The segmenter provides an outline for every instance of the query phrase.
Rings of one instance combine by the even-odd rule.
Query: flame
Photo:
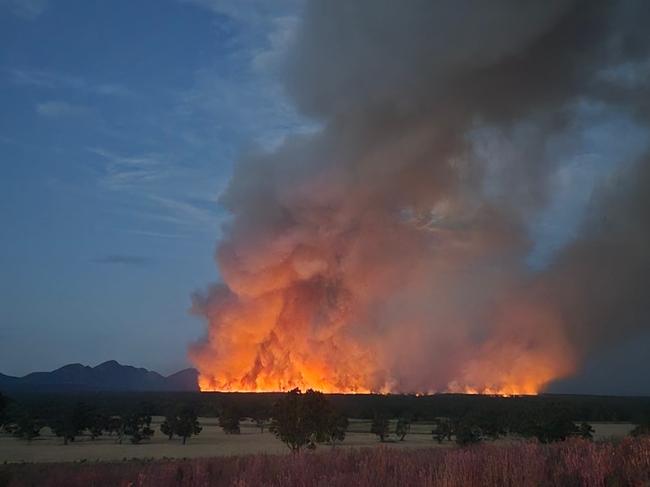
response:
[[[477,341],[467,334],[472,327],[461,321],[455,326],[417,321],[392,322],[391,317],[379,316],[370,312],[376,304],[376,294],[386,283],[356,287],[345,283],[354,276],[342,274],[327,275],[322,269],[334,266],[324,251],[316,262],[307,263],[302,252],[297,273],[295,262],[290,259],[273,268],[266,267],[258,274],[243,272],[229,260],[220,261],[226,283],[216,287],[205,297],[197,299],[195,311],[205,316],[209,323],[207,338],[191,348],[191,357],[199,370],[199,387],[203,391],[256,392],[286,391],[294,388],[319,390],[328,393],[423,393],[446,392],[510,396],[538,394],[553,379],[569,374],[574,368],[573,352],[562,330],[561,322],[551,309],[516,294],[501,303],[484,330],[486,337]],[[408,297],[422,287],[416,282],[413,289],[407,285],[403,293]]]
[[[202,391],[253,392],[279,392],[295,388],[320,390],[326,393],[393,393],[406,392],[424,394],[443,392],[512,396],[537,394],[554,378],[568,374],[574,367],[570,348],[555,325],[553,315],[519,305],[509,308],[493,338],[471,353],[458,377],[441,389],[403,390],[398,382],[382,369],[377,348],[357,342],[345,329],[350,326],[346,312],[340,310],[341,303],[330,294],[324,302],[326,285],[311,283],[309,287],[269,293],[250,299],[235,296],[225,288],[221,288],[222,298],[217,308],[208,344],[194,349],[193,358],[200,368],[199,386]],[[312,313],[324,313],[328,315],[317,332],[312,328],[316,320]],[[512,336],[513,321],[519,322],[518,335]]]
[[[218,306],[219,316],[214,319],[211,330],[210,347],[195,349],[193,356],[200,369],[199,386],[202,391],[258,392],[286,391],[294,388],[319,390],[330,393],[369,393],[372,373],[376,366],[371,355],[346,336],[344,297],[336,294],[327,283],[312,282],[307,284],[250,298],[232,295],[228,290],[221,290],[225,298]]]
[[[455,218],[464,223],[464,205],[441,197],[430,197],[440,215],[415,217],[424,211],[396,211],[390,199],[383,198],[385,187],[378,182],[375,196],[361,182],[350,189],[339,183],[347,177],[328,167],[321,176],[305,172],[302,180],[292,176],[290,185],[269,189],[267,179],[257,177],[265,165],[233,182],[233,219],[219,245],[216,259],[223,282],[195,298],[193,311],[207,320],[207,335],[190,349],[190,357],[200,373],[199,385],[202,391],[267,392],[309,388],[331,393],[403,393],[472,392],[492,394],[538,394],[550,381],[573,371],[573,352],[563,331],[566,327],[550,307],[520,291],[523,274],[519,238],[509,230],[507,220],[500,226],[494,222],[506,218],[486,207],[482,215],[471,214],[478,222],[489,221],[490,225],[449,224]]]

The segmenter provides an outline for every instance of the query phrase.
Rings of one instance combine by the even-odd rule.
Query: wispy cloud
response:
[[[183,221],[187,221],[201,223],[214,223],[216,220],[214,213],[189,202],[171,198],[158,196],[150,194],[149,199],[163,209]]]
[[[187,120],[194,133],[186,130],[188,140],[199,140],[218,137],[225,140],[242,140],[267,150],[271,150],[278,146],[289,134],[311,132],[317,128],[316,124],[297,113],[294,106],[286,95],[279,76],[279,72],[300,23],[300,10],[304,0],[280,0],[271,2],[263,0],[178,0],[183,3],[206,9],[217,15],[229,17],[235,26],[229,44],[228,62],[234,69],[225,72],[219,65],[205,67],[195,73],[194,85],[181,94],[178,112],[179,118]]]
[[[297,12],[305,1],[303,0],[276,0],[272,1],[264,0],[247,0],[243,2],[240,0],[179,0],[183,3],[192,4],[211,10],[215,13],[229,17],[237,21],[245,23],[258,25],[266,22],[271,18]]]
[[[93,263],[104,264],[118,265],[129,266],[133,266],[137,267],[146,266],[154,261],[149,257],[134,255],[129,255],[113,254],[93,259]]]
[[[35,110],[39,115],[50,118],[56,118],[74,116],[82,115],[88,111],[87,107],[80,105],[71,104],[65,101],[53,100],[48,101],[36,104]]]
[[[100,184],[110,190],[122,190],[132,188],[140,188],[144,185],[162,179],[167,175],[168,169],[168,164],[161,155],[155,154],[147,154],[135,156],[121,156],[100,148],[89,148],[88,151],[101,157],[105,162],[104,173],[100,178]]]
[[[214,201],[178,197],[185,185],[177,176],[184,170],[176,162],[160,154],[146,154],[126,156],[116,154],[101,148],[89,148],[88,151],[98,156],[104,161],[99,178],[99,185],[106,190],[128,194],[131,202],[130,214],[137,217],[186,227],[191,226],[211,228],[217,224]],[[143,235],[170,238],[184,238],[184,235],[173,232],[139,232]]]
[[[252,67],[258,71],[262,71],[273,72],[279,68],[293,40],[298,28],[300,22],[298,16],[290,15],[271,18],[267,32],[265,44],[254,51],[252,58]]]
[[[173,239],[186,239],[190,236],[186,234],[174,233],[169,233],[149,231],[139,230],[125,230],[125,232],[130,234],[148,237],[154,238]]]
[[[47,8],[49,3],[48,0],[0,0],[0,7],[7,8],[10,10],[17,16],[25,19],[32,20],[41,15]]]
[[[104,96],[129,96],[134,95],[132,91],[124,85],[117,83],[91,81],[84,78],[45,70],[37,69],[9,68],[4,71],[8,74],[12,82],[18,85],[39,87],[49,89],[64,89]]]

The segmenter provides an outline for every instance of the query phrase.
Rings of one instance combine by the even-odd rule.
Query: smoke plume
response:
[[[648,289],[650,256],[650,158],[627,162],[594,195],[579,235],[540,270],[527,263],[533,244],[529,225],[553,199],[552,177],[562,160],[560,147],[571,145],[580,106],[599,106],[603,111],[629,114],[639,124],[647,123],[650,3],[643,0],[494,0],[408,0],[357,0],[353,2],[309,1],[285,68],[287,91],[301,112],[322,122],[319,133],[291,137],[275,152],[249,155],[238,162],[222,203],[231,213],[216,255],[222,282],[194,298],[194,311],[208,319],[208,335],[190,350],[203,389],[260,391],[312,387],[327,391],[536,393],[552,380],[574,373],[586,357],[611,340],[649,325]]]

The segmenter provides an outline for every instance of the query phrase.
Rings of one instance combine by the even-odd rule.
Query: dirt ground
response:
[[[116,461],[135,458],[188,458],[222,456],[261,453],[289,453],[288,448],[265,429],[263,434],[252,422],[242,421],[240,435],[226,435],[218,426],[216,418],[200,418],[203,429],[200,435],[191,438],[186,445],[182,445],[179,439],[168,440],[160,431],[159,426],[164,418],[154,417],[152,427],[156,432],[152,439],[137,445],[132,445],[127,441],[119,445],[115,437],[105,436],[92,440],[88,437],[81,437],[67,445],[63,445],[62,439],[55,437],[47,427],[43,429],[40,436],[30,443],[5,435],[0,435],[0,463],[31,462],[106,461]],[[390,441],[382,445],[391,448],[436,448],[452,446],[451,442],[438,445],[431,437],[431,423],[415,423],[404,441]],[[380,444],[376,436],[369,433],[370,421],[352,420],[345,440],[341,446],[345,448],[374,446]],[[633,427],[630,423],[593,423],[596,439],[626,436]],[[319,445],[319,449],[332,448],[328,445]]]

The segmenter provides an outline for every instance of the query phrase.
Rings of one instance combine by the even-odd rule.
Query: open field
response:
[[[18,464],[0,466],[0,485],[19,487],[37,485],[41,487],[102,487],[231,486],[243,487],[254,486],[409,486],[481,487],[502,486],[525,487],[568,486],[601,487],[610,486],[650,486],[650,439],[628,439],[618,442],[593,442],[577,439],[546,445],[533,442],[517,442],[497,444],[485,444],[469,448],[440,448],[418,449],[407,451],[388,447],[357,449],[326,449],[319,454],[306,451],[296,455],[249,455],[205,459],[100,463]]]
[[[118,444],[114,436],[103,436],[94,440],[84,436],[67,445],[62,445],[62,439],[54,436],[48,428],[43,428],[41,435],[29,443],[6,435],[0,436],[0,463],[9,462],[56,462],[87,461],[118,461],[135,458],[159,459],[166,458],[193,458],[264,453],[275,454],[289,454],[288,448],[265,429],[264,434],[250,421],[242,421],[240,435],[226,435],[218,425],[216,418],[200,418],[203,429],[200,435],[191,438],[186,445],[182,445],[180,439],[169,440],[158,430],[163,417],[153,417],[152,427],[156,432],[151,440],[135,445],[125,440],[122,444]],[[416,422],[411,427],[411,431],[402,442],[394,441],[381,444],[387,448],[435,448],[448,447],[454,444],[446,442],[440,445],[432,439],[431,432],[432,426],[430,422]],[[370,420],[351,420],[346,438],[341,447],[346,448],[360,448],[380,445],[376,436],[370,433]],[[621,438],[628,434],[633,425],[628,423],[593,423],[596,439]],[[320,445],[319,450],[329,449],[329,445]],[[501,439],[499,443],[508,441]]]
[[[191,438],[186,445],[182,445],[180,439],[176,438],[170,441],[158,430],[163,417],[153,417],[152,427],[156,432],[151,440],[135,445],[126,440],[121,444],[117,443],[116,437],[106,436],[93,440],[84,436],[67,445],[62,445],[62,439],[54,436],[48,428],[43,428],[41,435],[30,443],[6,435],[0,436],[0,462],[62,462],[86,460],[91,461],[111,461],[135,458],[191,458],[266,453],[277,454],[289,453],[289,449],[266,429],[263,434],[251,421],[242,421],[240,435],[226,435],[218,425],[216,418],[201,418],[202,431],[200,435]],[[369,432],[370,422],[361,420],[351,420],[350,429],[342,446],[346,448],[375,446],[379,444],[377,437]],[[404,442],[389,442],[384,444],[390,448],[414,448],[423,447],[436,448],[441,446],[432,440],[429,425],[413,425],[413,434],[408,435]],[[320,449],[331,448],[327,445],[321,445]]]

